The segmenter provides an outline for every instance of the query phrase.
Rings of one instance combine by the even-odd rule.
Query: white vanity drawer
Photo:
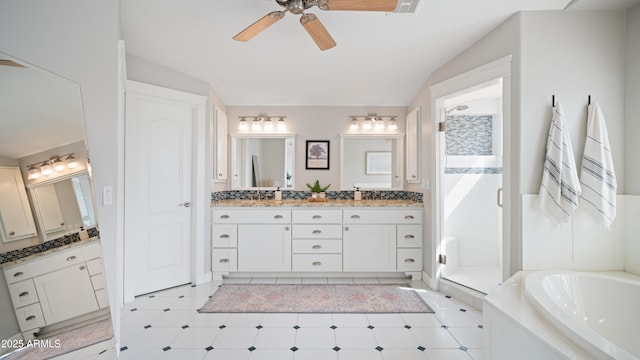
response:
[[[422,225],[397,225],[397,248],[422,248]]]
[[[348,224],[422,224],[422,212],[418,209],[345,209],[343,212],[343,223]]]
[[[311,254],[314,253],[325,253],[342,254],[342,240],[302,240],[294,239],[292,243],[292,252],[300,254],[301,253]]]
[[[98,303],[99,308],[102,309],[106,308],[110,305],[109,304],[108,294],[106,289],[100,289],[95,291],[95,295]]]
[[[332,209],[328,210],[324,209],[294,209],[292,212],[292,222],[296,224],[312,224],[316,223],[321,224],[341,224],[342,220],[342,210],[338,210]]]
[[[101,258],[96,258],[98,259],[94,259],[87,262],[87,266],[90,277],[91,276],[98,274],[104,273],[103,262]]]
[[[342,271],[342,254],[294,254],[292,260],[292,267],[293,271],[308,272],[337,272]]]
[[[18,309],[16,309],[16,313],[19,326],[21,331],[24,332],[33,329],[43,327],[45,324],[44,317],[39,303],[35,303]]]
[[[105,289],[106,287],[106,279],[104,274],[97,274],[99,275],[91,276],[91,280],[92,286],[94,290]]]
[[[246,209],[214,209],[212,212],[212,219],[213,223],[226,223],[249,224],[274,224],[291,223],[291,211],[287,209],[254,209],[248,208]]]
[[[82,247],[76,247],[50,255],[36,258],[25,263],[4,269],[6,279],[8,284],[11,284],[25,279],[32,278],[39,275],[50,272],[72,265],[78,264],[84,262]]]
[[[97,241],[81,248],[83,255],[85,260],[88,260],[98,258],[102,258],[102,248],[99,242]]]
[[[299,238],[338,239],[342,238],[342,225],[301,225],[297,224],[293,226],[292,238]]]
[[[237,271],[237,249],[223,249],[215,248],[212,252],[212,270],[224,272]]]
[[[212,228],[212,246],[215,247],[229,248],[233,248],[237,247],[237,225],[233,224],[214,224]]]
[[[422,249],[397,249],[397,271],[422,271]]]
[[[31,279],[12,284],[8,286],[10,294],[14,307],[14,308],[18,308],[38,302],[38,298],[34,283]]]

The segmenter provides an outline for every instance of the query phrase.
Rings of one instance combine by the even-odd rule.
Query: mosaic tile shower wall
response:
[[[447,115],[445,120],[446,124],[445,143],[446,141],[446,154],[454,156],[488,156],[493,155],[493,115]],[[503,169],[495,167],[445,167],[445,174],[501,174]]]

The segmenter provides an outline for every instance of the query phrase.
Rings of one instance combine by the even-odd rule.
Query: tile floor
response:
[[[216,281],[194,287],[187,285],[137,297],[135,301],[122,309],[120,359],[154,359],[243,360],[247,359],[292,360],[308,359],[329,360],[410,360],[417,359],[444,360],[471,359],[478,360],[482,358],[482,313],[430,289],[421,281],[409,282],[434,310],[435,314],[291,314],[258,313],[226,314],[198,313],[197,309],[202,306],[221,283]],[[233,278],[225,280],[230,283],[383,283],[397,281],[397,279],[369,278]]]

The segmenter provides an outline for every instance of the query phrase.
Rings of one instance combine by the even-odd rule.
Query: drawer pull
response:
[[[317,249],[322,249],[322,246],[320,245],[313,245],[312,248],[313,249],[319,250]]]
[[[223,258],[224,259],[220,259],[219,262],[223,264],[229,263],[230,261],[229,259]]]
[[[353,215],[349,218],[354,219],[360,219],[360,216],[358,215]]]
[[[24,274],[24,273],[20,271],[20,272],[13,273],[15,274],[12,276],[16,277],[23,276]]]
[[[413,215],[408,215],[404,216],[404,219],[411,220],[415,218]]]
[[[228,234],[221,234],[220,237],[222,239],[227,239],[231,236]]]
[[[66,261],[72,261],[76,259],[77,257],[74,255],[68,257],[67,256]]]
[[[26,320],[27,321],[31,321],[36,319],[36,316],[35,315],[31,315],[27,317]]]
[[[21,293],[20,292],[19,297],[21,297],[28,296],[29,294],[29,292],[27,291],[25,291]]]
[[[320,219],[323,217],[320,215],[315,215],[311,217],[313,218],[311,219]]]
[[[408,234],[403,237],[406,239],[414,239],[415,237],[415,236],[411,234]]]
[[[312,234],[320,234],[323,232],[320,230],[314,230],[313,229]]]
[[[415,260],[411,258],[408,258],[403,260],[405,261],[403,262],[408,263],[414,263],[415,261]]]
[[[275,219],[282,219],[283,217],[284,216],[277,214],[279,215],[275,215],[274,218]]]
[[[228,219],[231,217],[228,215],[222,215],[221,214],[220,219]]]
[[[316,261],[312,263],[312,266],[320,266],[323,264],[321,263],[322,262]]]
[[[11,231],[9,234],[10,236],[14,236],[15,235],[15,231]]]

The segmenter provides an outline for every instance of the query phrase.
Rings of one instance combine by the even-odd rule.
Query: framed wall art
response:
[[[329,170],[330,152],[330,141],[326,140],[306,140],[306,169],[315,170]]]

